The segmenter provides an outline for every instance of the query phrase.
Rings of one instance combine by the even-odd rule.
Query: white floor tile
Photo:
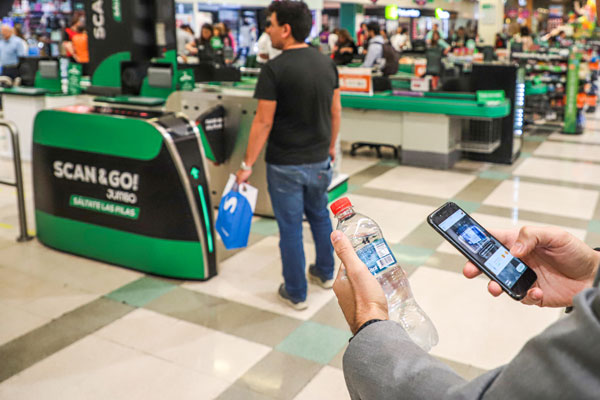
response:
[[[277,296],[278,287],[284,281],[281,272],[281,263],[279,254],[278,237],[267,237],[254,245],[224,262],[221,266],[219,275],[206,282],[188,282],[183,285],[185,288],[224,298],[273,312],[304,320],[309,319],[325,304],[334,296],[333,291],[324,289],[309,283],[307,299],[308,309],[301,311],[296,311],[279,300]],[[314,261],[314,247],[305,244],[305,256],[307,265]],[[335,266],[340,265],[337,260]]]
[[[26,370],[0,384],[0,399],[59,399],[63,400],[98,399],[207,399],[214,398],[228,387],[229,383],[220,379],[178,366],[172,363],[98,337],[91,335],[45,359]],[[154,332],[139,332],[140,336]]]
[[[319,372],[303,389],[294,399],[295,400],[333,399],[338,400],[350,399],[342,371],[336,368],[329,366],[324,366]]]
[[[440,340],[438,345],[432,349],[431,354],[484,369],[492,369],[510,361],[528,340],[542,331],[559,318],[563,309],[550,309],[524,305],[511,299],[506,294],[494,299],[487,291],[488,279],[482,278],[468,280],[459,274],[420,266],[409,280],[416,300],[432,320],[438,331]]]
[[[600,144],[600,132],[596,130],[595,131],[591,131],[587,130],[583,134],[577,135],[554,133],[549,135],[549,139],[554,140],[561,141],[574,142],[594,144]],[[596,121],[588,127],[595,129],[600,129],[600,123]]]
[[[507,230],[518,229],[524,226],[546,226],[537,222],[520,219],[518,214],[515,214],[513,219],[479,213],[475,213],[471,215],[476,221],[486,229],[491,231],[494,230]],[[567,227],[561,227],[572,234],[579,239],[584,240],[587,233],[587,230]],[[445,241],[437,249],[437,251],[453,254],[460,254],[449,242]]]
[[[595,185],[600,185],[600,165],[587,163],[569,161],[545,159],[533,157],[527,159],[512,173],[517,176],[523,176],[557,181]],[[600,145],[597,152],[600,156]]]
[[[569,143],[563,143],[551,141],[544,141],[533,153],[534,156],[541,156],[565,158],[575,159],[583,161],[600,161],[600,147],[596,146],[591,146],[587,144]]]
[[[0,302],[3,306],[20,310],[42,318],[51,319],[56,318],[97,298],[98,296],[90,293],[84,292],[78,289],[60,285],[53,282],[42,280],[27,274],[8,268],[0,267]]]
[[[447,199],[452,198],[474,180],[477,176],[460,173],[420,168],[401,166],[393,169],[368,182],[365,187],[420,195],[431,196]]]
[[[351,176],[365,169],[377,164],[379,160],[377,158],[367,157],[363,157],[355,156],[357,157],[352,157],[348,155],[344,155],[341,162],[341,173]]]
[[[42,280],[53,282],[60,285],[64,285],[94,294],[103,295],[137,279],[144,275],[139,272],[116,266],[65,253],[46,247],[34,239],[33,241],[12,246],[0,250],[0,266],[28,274]]]
[[[425,206],[404,202],[350,194],[348,197],[352,203],[356,212],[366,215],[376,221],[381,228],[386,239],[390,243],[398,243],[413,230],[422,223],[426,221],[427,216],[434,211],[436,207]]]
[[[41,326],[51,321],[51,318],[35,315],[10,305],[5,304],[1,299],[0,302],[0,330],[0,345],[4,344]]]
[[[570,188],[534,183],[522,182],[517,178],[510,181],[503,181],[485,200],[483,204],[513,209],[515,213],[519,210],[525,210],[576,218],[585,219],[591,219],[598,200],[598,191]]]
[[[159,314],[148,310],[139,309],[131,313],[101,329],[95,335],[155,356],[174,363],[180,366],[233,383],[237,379],[270,351],[270,347],[258,344],[204,327]],[[140,335],[140,331],[152,333],[147,335]]]

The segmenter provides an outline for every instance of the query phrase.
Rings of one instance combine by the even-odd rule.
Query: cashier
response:
[[[447,55],[451,48],[451,47],[445,40],[441,38],[439,32],[437,31],[433,31],[429,48],[439,48],[441,49],[443,54]]]
[[[0,65],[2,69],[2,75],[7,76],[13,79],[18,76],[18,69],[19,57],[25,57],[25,47],[22,40],[15,35],[13,28],[7,25],[2,25],[1,32],[2,37],[0,40]]]

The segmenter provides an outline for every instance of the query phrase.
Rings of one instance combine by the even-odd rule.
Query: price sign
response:
[[[372,72],[370,68],[356,68],[343,67],[339,68],[338,67],[340,92],[350,94],[356,94],[373,95],[372,78]]]

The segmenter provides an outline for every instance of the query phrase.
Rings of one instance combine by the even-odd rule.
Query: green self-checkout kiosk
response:
[[[167,113],[138,105],[146,103],[132,101],[129,106],[103,103],[95,106],[75,105],[39,112],[35,118],[33,133],[33,172],[35,195],[35,214],[39,241],[52,248],[162,276],[189,279],[208,279],[216,274],[215,235],[213,227],[213,207],[209,193],[209,180],[202,141],[197,125],[178,113]],[[86,2],[90,35],[92,85],[105,86],[105,90],[130,95],[134,82],[140,82],[151,67],[150,58],[163,56],[175,47],[174,3],[155,0],[130,2]],[[126,48],[132,51],[124,56]],[[102,27],[93,25],[101,21]]]
[[[190,279],[206,279],[216,274],[216,264],[212,206],[208,192],[209,185],[200,135],[195,125],[178,115],[104,107],[72,106],[61,109],[41,111],[35,119],[33,150],[33,169],[35,193],[35,215],[39,240],[48,246],[65,251],[159,275]]]

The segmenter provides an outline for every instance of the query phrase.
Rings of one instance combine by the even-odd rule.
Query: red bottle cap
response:
[[[336,215],[345,210],[351,207],[352,207],[352,203],[350,201],[347,197],[343,197],[332,203],[330,206],[331,211]]]

